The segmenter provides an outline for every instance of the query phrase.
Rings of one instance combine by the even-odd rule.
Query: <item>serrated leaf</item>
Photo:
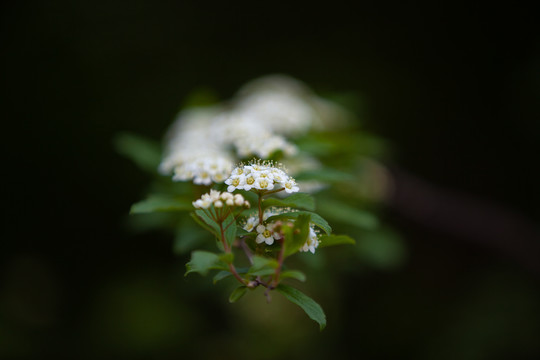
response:
[[[312,195],[305,193],[296,193],[282,199],[274,198],[269,198],[264,200],[262,204],[263,209],[273,206],[286,207],[290,207],[308,210],[313,212],[315,209],[315,201]]]
[[[116,136],[114,140],[114,144],[117,152],[133,161],[141,169],[155,174],[161,161],[161,147],[158,142],[136,135],[128,133],[121,133]]]
[[[281,272],[280,276],[282,279],[287,278],[292,278],[300,281],[303,282],[306,280],[306,275],[303,273],[299,271],[295,270],[287,270],[282,272]]]
[[[326,325],[326,317],[323,310],[319,304],[309,297],[300,291],[290,286],[280,284],[275,290],[282,294],[290,301],[301,307],[310,318],[318,323],[321,331],[323,330]]]
[[[191,202],[185,199],[173,198],[162,195],[151,195],[145,200],[133,204],[130,210],[130,214],[137,214],[157,212],[185,211],[193,210],[193,206]]]
[[[379,224],[377,217],[371,213],[354,207],[346,203],[340,201],[325,199],[321,199],[320,204],[319,211],[323,213],[327,217],[337,222],[350,225],[357,226],[364,229],[375,229]]]
[[[248,289],[246,286],[239,286],[233,291],[229,297],[229,302],[232,303],[236,302],[238,300],[242,297],[244,296]]]
[[[187,270],[184,276],[186,276],[190,273],[195,272],[199,273],[203,276],[207,274],[209,270],[217,269],[222,270],[227,269],[220,260],[217,254],[205,251],[194,251],[191,256],[191,260],[186,265]]]
[[[319,242],[318,248],[320,248],[344,244],[355,244],[355,240],[352,238],[346,235],[323,235],[319,238],[320,244]]]
[[[332,229],[326,220],[319,215],[315,213],[306,211],[299,211],[295,212],[290,212],[284,213],[269,217],[266,221],[273,221],[281,219],[296,219],[298,216],[308,214],[311,216],[311,222],[323,230],[327,235],[331,234]]]

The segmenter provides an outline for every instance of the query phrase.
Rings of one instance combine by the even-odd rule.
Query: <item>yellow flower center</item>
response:
[[[247,184],[252,185],[254,182],[255,181],[253,177],[250,177],[246,179]]]
[[[292,189],[292,183],[286,183],[285,186],[287,189]]]
[[[259,182],[261,188],[265,188],[268,187],[268,181],[264,180],[261,180],[260,183]]]
[[[237,186],[238,186],[240,182],[239,179],[235,178],[237,179],[233,179],[232,181],[232,185],[236,187]]]
[[[263,236],[267,238],[271,237],[271,232],[269,230],[265,230],[263,233]]]

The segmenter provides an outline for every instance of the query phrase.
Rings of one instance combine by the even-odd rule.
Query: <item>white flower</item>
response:
[[[255,182],[254,186],[256,189],[263,190],[272,190],[274,186],[273,182],[271,179],[264,177],[258,177]]]
[[[232,175],[227,179],[225,180],[225,184],[229,185],[227,189],[228,192],[232,192],[237,189],[242,189],[244,186],[246,182],[246,176],[242,174],[240,175],[234,175],[234,170]]]
[[[244,205],[246,201],[244,200],[243,196],[239,194],[235,194],[233,199],[235,204],[238,206],[240,206]]]
[[[251,233],[258,224],[258,217],[253,216],[253,217],[248,218],[245,225],[244,225],[243,229]]]
[[[269,224],[265,226],[261,224],[259,224],[256,228],[258,234],[256,238],[256,243],[260,244],[264,242],[268,245],[272,245],[273,244],[275,239],[280,239],[280,235],[276,232],[273,231],[274,226],[273,224]]]
[[[217,208],[221,208],[225,206],[232,207],[237,206],[250,207],[250,203],[244,199],[242,195],[238,194],[234,195],[234,196],[230,193],[226,192],[222,193],[218,191],[212,189],[209,193],[203,194],[200,199],[197,200],[192,203],[195,208],[202,209],[208,209],[212,205]]]
[[[310,231],[308,235],[308,237],[305,243],[298,251],[305,252],[309,251],[314,254],[315,253],[315,249],[318,247],[319,243],[318,236],[313,227],[311,225],[310,227]]]
[[[296,183],[294,179],[290,178],[284,184],[285,191],[288,193],[298,192],[299,190],[299,188]]]
[[[248,191],[255,187],[256,178],[252,175],[254,174],[248,174],[250,175],[246,176],[245,183],[243,187],[244,190]]]
[[[252,189],[269,191],[275,188],[279,190],[284,189],[287,193],[298,192],[299,188],[294,180],[287,175],[283,170],[277,167],[276,168],[272,162],[255,161],[245,165],[240,166],[234,169],[232,173],[225,182],[228,186],[227,191],[232,192],[237,189],[242,189],[248,191]]]

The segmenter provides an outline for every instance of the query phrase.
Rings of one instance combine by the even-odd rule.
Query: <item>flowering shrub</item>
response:
[[[359,179],[354,173],[364,156],[360,147],[365,140],[352,134],[351,113],[339,105],[314,95],[298,81],[281,76],[273,76],[254,81],[242,88],[236,98],[225,104],[190,107],[181,112],[167,134],[163,155],[159,155],[154,146],[136,137],[124,137],[119,140],[118,149],[148,170],[159,168],[160,175],[153,187],[153,195],[131,207],[132,214],[171,212],[179,213],[172,223],[177,229],[176,251],[181,252],[192,251],[186,274],[215,272],[213,283],[229,278],[238,283],[228,300],[235,302],[251,290],[262,286],[269,302],[273,291],[283,294],[287,299],[298,305],[323,328],[326,324],[325,314],[317,303],[299,290],[284,283],[289,279],[304,281],[306,277],[302,272],[288,268],[286,260],[300,251],[316,257],[320,249],[328,246],[356,243],[350,236],[333,234],[331,225],[316,211],[315,196],[326,217],[331,217],[342,223],[363,228],[376,228],[379,222],[375,216],[348,203],[352,199],[358,202],[362,192],[358,187]],[[209,237],[215,237],[218,251],[206,249]],[[334,184],[349,187],[350,192],[335,191]],[[324,163],[334,163],[332,168]],[[170,225],[165,222],[157,226]]]

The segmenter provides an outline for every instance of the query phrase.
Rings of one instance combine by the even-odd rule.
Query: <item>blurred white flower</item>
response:
[[[173,174],[173,181],[192,181],[196,184],[207,185],[224,182],[229,176],[234,163],[239,160],[254,157],[266,159],[281,151],[285,159],[298,155],[298,148],[286,138],[303,135],[313,129],[331,128],[336,125],[332,121],[343,117],[339,106],[316,96],[301,82],[283,75],[273,75],[254,80],[242,87],[234,99],[227,106],[223,105],[182,110],[165,137],[164,155],[159,169],[162,174]],[[250,189],[254,187],[258,189],[270,189],[278,183],[285,185],[282,181],[276,178],[271,182],[250,180],[245,173],[247,183],[242,183],[243,178],[231,179],[230,189]],[[326,118],[332,120],[325,125]]]

